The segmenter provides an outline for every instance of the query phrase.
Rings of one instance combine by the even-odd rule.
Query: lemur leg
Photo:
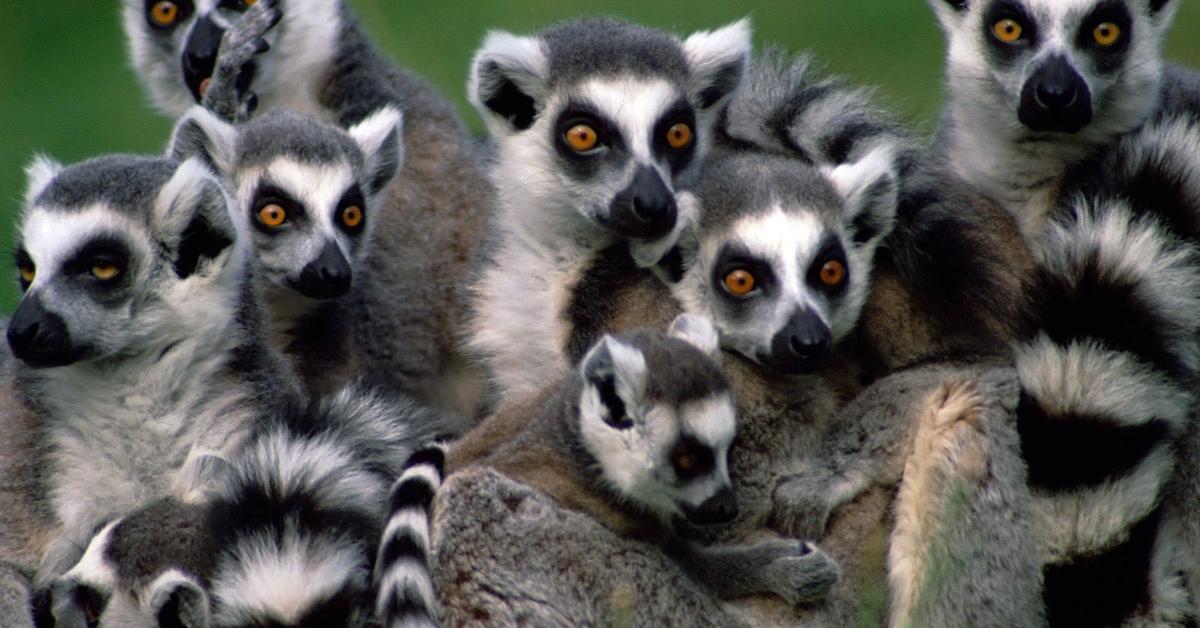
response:
[[[257,96],[249,88],[256,71],[255,58],[270,49],[263,36],[280,21],[281,15],[274,0],[263,0],[256,3],[245,12],[222,37],[215,68],[207,86],[203,88],[203,106],[231,124],[248,120],[257,106]]]
[[[776,594],[792,604],[814,601],[824,597],[839,577],[839,568],[830,557],[810,543],[780,539],[751,544],[707,546],[681,542],[669,549],[672,556],[695,578],[726,599],[758,594]]]

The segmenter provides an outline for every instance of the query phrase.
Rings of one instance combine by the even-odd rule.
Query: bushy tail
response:
[[[442,445],[434,445],[418,451],[409,459],[401,476],[391,488],[390,500],[391,508],[375,565],[376,601],[376,614],[384,628],[421,628],[438,626],[438,605],[430,570],[432,504],[443,479],[445,451]]]
[[[1191,385],[1200,364],[1200,260],[1194,246],[1172,233],[1163,219],[1135,211],[1125,200],[1080,196],[1047,230],[1032,291],[1034,313],[1041,330],[1017,348],[1017,366],[1023,391],[1018,409],[1018,430],[1035,500],[1035,524],[1046,559],[1044,596],[1050,621],[1108,625],[1125,622],[1148,599],[1155,606],[1174,604],[1155,575],[1164,561],[1158,541],[1161,493],[1175,471],[1175,443],[1185,429],[1195,403]]]
[[[840,77],[822,76],[809,54],[794,57],[777,50],[766,50],[752,62],[744,85],[727,107],[717,131],[719,145],[735,148],[750,146],[760,150],[781,153],[818,165],[836,165],[856,161],[882,145],[909,144],[911,140],[900,124],[874,102],[871,89],[852,85]]]

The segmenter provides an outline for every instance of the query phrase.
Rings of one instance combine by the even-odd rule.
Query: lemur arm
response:
[[[805,542],[780,539],[752,544],[705,546],[682,540],[673,541],[666,550],[691,576],[711,589],[724,600],[756,594],[776,594],[792,604],[796,604],[818,600],[825,596],[839,577],[839,567],[830,557],[813,545]]]
[[[268,50],[269,46],[263,36],[277,24],[282,14],[276,9],[274,0],[264,0],[255,4],[225,32],[222,38],[215,67],[207,87],[203,89],[202,105],[219,117],[232,124],[246,121],[253,113],[257,105],[257,95],[249,90],[256,69],[254,58]]]

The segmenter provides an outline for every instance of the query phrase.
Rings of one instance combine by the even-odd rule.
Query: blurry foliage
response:
[[[461,112],[478,133],[483,127],[464,99],[465,72],[472,52],[489,27],[528,32],[558,20],[584,14],[609,14],[680,32],[709,28],[749,15],[753,18],[756,43],[794,50],[814,49],[832,70],[864,83],[880,85],[881,95],[919,127],[928,129],[936,116],[940,95],[943,40],[928,6],[920,0],[803,0],[786,3],[762,0],[734,3],[687,0],[527,0],[443,1],[351,0],[369,31],[384,50],[402,64],[426,76],[459,104]],[[34,152],[43,152],[68,163],[106,152],[156,152],[163,148],[171,123],[152,109],[126,61],[118,1],[77,0],[64,3],[0,2],[0,210],[0,240],[7,249],[25,185],[22,169]],[[1185,2],[1173,34],[1168,55],[1185,63],[1200,65],[1200,5]],[[15,271],[11,280],[0,280],[0,311],[11,311],[17,296]]]

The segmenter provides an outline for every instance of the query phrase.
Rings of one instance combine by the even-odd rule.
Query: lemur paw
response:
[[[223,36],[213,74],[206,85],[202,84],[202,104],[216,115],[232,123],[244,121],[252,115],[257,107],[258,97],[250,88],[257,70],[257,57],[271,49],[264,36],[280,21],[282,13],[276,8],[276,0],[261,0],[248,9]]]
[[[768,543],[777,546],[778,556],[765,567],[765,574],[771,585],[772,591],[793,605],[816,601],[825,597],[840,577],[840,571],[836,562],[824,552],[810,542],[790,541],[773,541]]]
[[[812,477],[801,476],[785,480],[774,489],[772,511],[768,524],[770,528],[783,536],[794,538],[818,538],[822,537],[828,522],[831,509],[828,497],[829,489],[827,483],[815,481]]]

